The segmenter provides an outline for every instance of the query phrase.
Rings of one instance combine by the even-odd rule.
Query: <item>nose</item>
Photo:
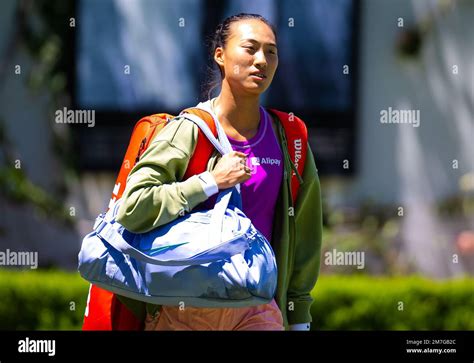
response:
[[[255,58],[254,65],[258,68],[264,70],[266,69],[267,65],[267,63],[265,55],[262,49],[259,51],[255,53]]]

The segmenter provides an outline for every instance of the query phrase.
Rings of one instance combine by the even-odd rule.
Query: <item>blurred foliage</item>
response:
[[[412,28],[401,31],[398,35],[396,42],[396,50],[398,55],[403,58],[410,59],[417,59],[420,55],[421,50],[423,43],[424,35],[417,26]]]
[[[47,90],[48,95],[52,96],[51,109],[51,121],[53,134],[52,145],[53,151],[65,168],[65,173],[69,176],[75,176],[75,154],[72,149],[72,141],[66,126],[54,127],[53,115],[55,111],[71,104],[71,93],[73,89],[72,81],[74,76],[74,35],[76,30],[75,23],[75,1],[21,0],[18,4],[17,13],[20,42],[34,61],[34,65],[29,73],[28,84],[31,89],[41,91]],[[67,192],[67,188],[63,181],[59,188],[63,195]]]
[[[402,240],[401,231],[403,220],[403,215],[399,215],[399,205],[391,204],[381,204],[373,200],[367,200],[355,208],[345,207],[333,207],[325,203],[323,204],[324,222],[321,268],[323,272],[346,273],[363,273],[395,275],[413,273],[417,270],[413,262],[399,257],[402,252]],[[469,186],[461,187],[457,194],[440,200],[429,207],[436,214],[439,219],[444,221],[455,220],[465,225],[465,229],[469,230],[470,222],[474,217],[474,187],[472,187],[474,176],[469,175],[471,178],[465,184]],[[353,266],[324,266],[324,253],[334,249],[343,252],[364,251],[366,258],[364,271],[358,270]],[[403,209],[403,214],[409,212]]]
[[[474,216],[474,193],[464,193],[454,196],[448,197],[439,202],[436,208],[437,212],[440,216],[449,218],[456,217],[462,217],[468,219],[472,219]]]
[[[390,278],[379,278],[364,276],[321,276],[312,294],[315,300],[312,307],[313,322],[312,329],[319,330],[374,330],[378,329],[397,330],[456,330],[474,329],[474,295],[472,291],[474,279],[462,279],[435,281],[415,276]],[[33,330],[81,330],[89,284],[76,273],[69,273],[57,271],[27,270],[16,271],[2,269],[0,273],[0,329]],[[403,310],[399,310],[399,302],[403,302]]]
[[[16,4],[16,10],[14,28],[6,48],[5,55],[6,59],[12,58],[19,48],[26,51],[32,61],[32,65],[27,70],[27,86],[32,90],[47,94],[51,100],[49,113],[53,114],[55,110],[69,103],[69,92],[72,86],[69,82],[68,73],[71,69],[71,59],[74,45],[72,41],[75,27],[71,27],[71,19],[74,15],[74,2],[70,1],[54,2],[43,0],[19,0]],[[61,204],[67,192],[66,179],[75,175],[74,166],[74,154],[71,149],[71,143],[66,127],[55,127],[52,116],[49,122],[52,132],[52,147],[54,155],[60,160],[64,168],[63,172],[66,177],[55,180],[54,196],[48,194],[41,188],[30,181],[23,168],[28,166],[23,164],[19,169],[14,160],[22,160],[16,153],[16,149],[7,138],[4,120],[0,120],[0,185],[2,193],[9,200],[21,203],[29,203],[45,214],[68,224],[72,223],[72,219]]]
[[[402,59],[409,60],[418,60],[420,57],[422,49],[429,35],[436,30],[436,25],[440,18],[449,14],[455,8],[455,0],[443,0],[434,2],[429,11],[425,13],[423,17],[413,24],[399,24],[400,30],[396,38],[395,48],[396,52]],[[406,20],[404,18],[398,18],[398,22]]]
[[[57,200],[49,195],[41,188],[30,181],[22,168],[17,168],[13,148],[6,136],[2,119],[0,122],[0,194],[9,200],[18,203],[27,203],[32,205],[45,215],[50,216],[69,225],[73,224],[72,218],[62,204]]]
[[[381,273],[393,275],[409,273],[415,269],[406,261],[401,261],[398,257],[401,249],[400,234],[401,219],[398,215],[397,205],[381,205],[368,199],[357,208],[332,208],[328,205],[323,205],[324,222],[321,268],[323,272],[348,273],[370,273],[374,274]],[[353,266],[325,266],[324,261],[325,252],[331,252],[334,248],[339,252],[349,251],[353,252],[358,251],[365,252],[365,270],[358,270]]]
[[[46,87],[56,100],[62,96],[68,85],[68,69],[70,65],[70,56],[74,56],[72,37],[75,27],[70,27],[70,20],[74,15],[74,1],[23,0],[19,0],[17,10],[18,25],[22,45],[36,62],[29,75],[29,85],[36,89],[42,89]]]
[[[18,271],[8,270],[0,270],[0,294],[2,298],[0,302],[0,329],[33,330],[77,330],[81,328],[88,294],[89,284],[77,274],[57,271],[25,270]]]
[[[314,301],[311,311],[313,318],[312,329],[317,330],[474,330],[474,297],[473,290],[474,278],[455,279],[436,281],[416,276],[390,278],[386,277],[350,276],[322,276],[318,282],[312,294]]]
[[[5,196],[10,200],[20,203],[28,203],[33,205],[40,211],[46,215],[71,225],[73,224],[73,220],[61,203],[47,194],[44,190],[35,185],[29,180],[21,169],[9,168],[0,168],[0,188]]]

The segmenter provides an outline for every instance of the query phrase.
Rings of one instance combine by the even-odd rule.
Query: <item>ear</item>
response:
[[[222,47],[217,47],[215,50],[214,56],[214,60],[215,60],[219,67],[224,68],[224,51]]]

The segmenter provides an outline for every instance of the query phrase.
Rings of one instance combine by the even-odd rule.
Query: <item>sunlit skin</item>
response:
[[[278,65],[278,56],[275,36],[271,28],[262,21],[255,19],[246,19],[231,24],[230,29],[231,33],[224,48],[220,47],[216,48],[214,58],[224,74],[222,82],[221,93],[217,96],[214,106],[214,110],[226,132],[229,136],[239,140],[251,138],[257,133],[260,119],[259,104],[259,96],[270,86]],[[262,80],[250,74],[263,73],[266,77]]]

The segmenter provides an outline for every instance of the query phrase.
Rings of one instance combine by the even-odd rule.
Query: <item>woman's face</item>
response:
[[[268,88],[271,83],[278,64],[278,59],[275,35],[270,27],[262,21],[255,19],[245,19],[231,24],[230,29],[230,35],[224,48],[219,47],[216,49],[214,58],[218,64],[224,71],[224,78],[229,84],[231,88],[239,93],[261,94]]]

